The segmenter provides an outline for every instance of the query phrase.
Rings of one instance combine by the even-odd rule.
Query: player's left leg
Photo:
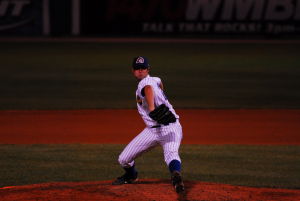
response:
[[[161,131],[161,140],[160,142],[163,148],[165,161],[169,168],[171,175],[172,184],[174,185],[176,192],[180,193],[180,192],[184,191],[184,187],[181,174],[181,160],[179,154],[179,148],[181,143],[182,137],[182,128],[180,124],[176,123],[169,126],[164,127]]]

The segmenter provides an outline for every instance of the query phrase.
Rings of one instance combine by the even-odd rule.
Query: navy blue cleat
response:
[[[117,185],[130,184],[135,183],[138,179],[138,174],[136,171],[136,174],[134,176],[130,175],[129,175],[126,173],[123,175],[119,177],[114,181],[113,180],[112,185]]]
[[[184,192],[185,188],[184,190],[184,186],[181,174],[179,173],[181,172],[175,171],[172,173],[171,180],[176,192],[179,193],[180,193]]]

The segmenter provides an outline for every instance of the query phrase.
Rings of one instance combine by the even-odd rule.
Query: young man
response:
[[[136,92],[136,98],[138,111],[147,127],[128,144],[120,155],[118,160],[120,164],[125,170],[125,174],[114,181],[112,185],[118,185],[130,183],[134,183],[137,179],[138,173],[135,168],[135,164],[134,159],[141,155],[143,153],[158,145],[162,146],[164,154],[164,159],[170,170],[172,183],[178,193],[184,191],[184,187],[181,175],[181,161],[178,152],[182,137],[182,128],[179,122],[179,117],[164,94],[163,89],[163,85],[160,78],[156,77],[151,77],[149,74],[150,67],[147,58],[141,56],[133,58],[132,69],[133,75],[138,81],[138,86]]]

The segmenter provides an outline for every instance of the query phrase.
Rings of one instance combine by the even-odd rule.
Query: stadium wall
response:
[[[284,38],[299,37],[300,33],[300,0],[216,0],[212,1],[204,0],[115,0],[87,1],[77,0],[0,0],[0,36],[56,36],[60,37],[69,36],[81,36],[88,37],[92,36],[101,37],[111,36],[126,37],[193,37],[197,38],[210,37],[216,38],[220,37],[233,38]]]

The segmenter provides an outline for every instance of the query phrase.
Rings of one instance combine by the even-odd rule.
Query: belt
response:
[[[156,125],[154,126],[150,127],[152,128],[160,128],[162,126],[160,125]]]
[[[159,128],[167,125],[154,125],[154,126],[149,127],[152,128]],[[169,125],[174,123],[178,121],[176,120],[175,122],[168,124]]]

